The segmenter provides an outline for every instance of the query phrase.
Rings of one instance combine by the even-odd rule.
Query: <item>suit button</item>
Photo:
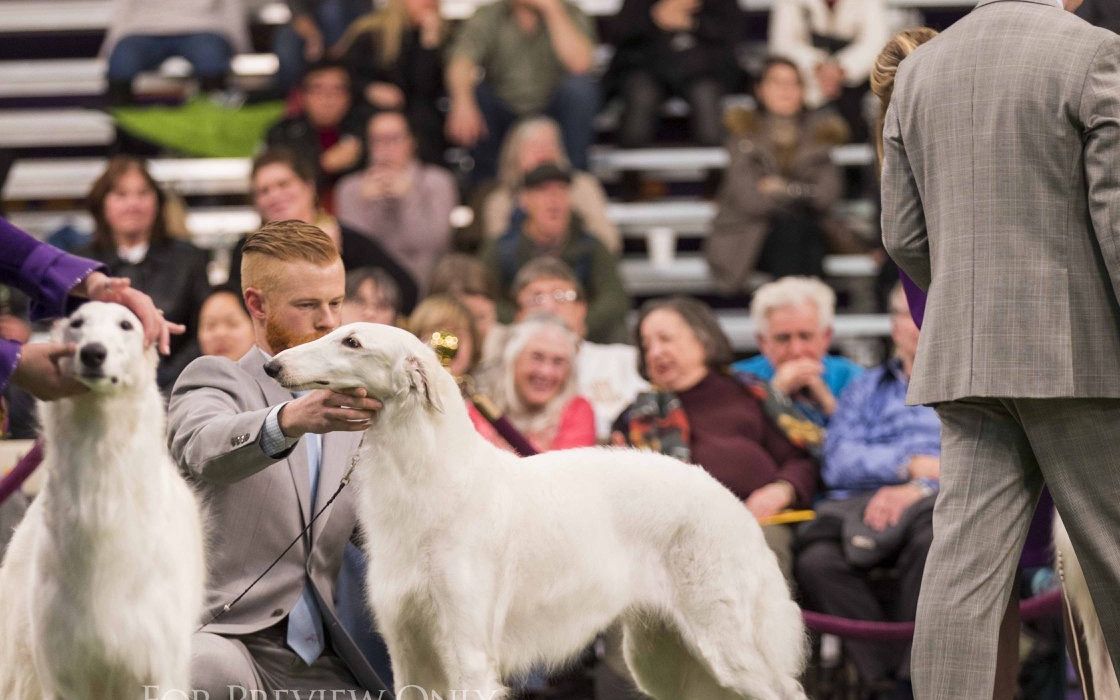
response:
[[[271,614],[272,617],[279,617],[283,616],[285,610],[281,609],[275,609]]]
[[[249,439],[249,434],[245,433],[231,438],[231,446],[238,447],[246,443]]]

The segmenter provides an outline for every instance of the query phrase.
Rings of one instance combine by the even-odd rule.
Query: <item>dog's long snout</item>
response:
[[[264,370],[267,375],[275,379],[281,372],[281,365],[275,360],[271,360],[264,365]]]
[[[91,369],[98,369],[103,365],[108,353],[107,349],[102,343],[92,342],[81,347],[79,354],[80,362],[85,366]]]

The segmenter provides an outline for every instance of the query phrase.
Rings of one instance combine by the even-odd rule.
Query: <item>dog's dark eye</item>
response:
[[[362,347],[359,341],[358,341],[352,336],[344,339],[342,342],[343,345],[349,348],[355,349],[359,349]]]
[[[133,325],[130,321],[126,319],[121,321],[119,325],[122,330],[129,331],[133,330]]]
[[[81,327],[84,321],[82,318],[77,318],[70,321],[69,327],[76,329]]]

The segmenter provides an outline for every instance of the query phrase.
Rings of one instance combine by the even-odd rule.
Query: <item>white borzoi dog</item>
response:
[[[6,700],[124,700],[163,696],[169,690],[189,690],[190,641],[202,609],[204,574],[202,532],[198,501],[178,473],[166,449],[165,409],[155,381],[156,350],[144,350],[140,321],[124,306],[89,302],[55,327],[56,338],[74,343],[77,351],[59,367],[89,387],[89,393],[41,405],[47,481],[15,533],[0,571],[0,597],[5,607],[0,629],[0,696]]]
[[[641,690],[659,700],[789,699],[806,697],[797,680],[805,661],[805,635],[801,617],[758,525],[742,503],[700,468],[644,451],[594,448],[554,452],[523,459],[492,446],[474,431],[457,384],[426,345],[404,330],[373,324],[349,324],[316,341],[281,352],[265,369],[288,388],[364,388],[385,405],[363,438],[354,475],[361,523],[370,564],[366,589],[391,655],[397,691],[411,685],[440,693],[440,697],[505,698],[504,680],[540,664],[561,666],[616,619],[623,623],[625,658]]]
[[[1070,609],[1082,628],[1085,640],[1085,648],[1079,648],[1082,658],[1073,658],[1074,663],[1080,668],[1088,666],[1091,672],[1093,691],[1093,697],[1099,700],[1120,700],[1120,689],[1102,629],[1093,603],[1085,576],[1074,551],[1073,546],[1060,515],[1055,513],[1053,528],[1054,546],[1060,563],[1063,591]]]

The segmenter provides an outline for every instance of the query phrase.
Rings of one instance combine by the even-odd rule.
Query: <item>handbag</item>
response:
[[[822,501],[816,505],[817,521],[823,521],[823,529],[830,529],[834,532],[838,532],[845,558],[852,567],[866,569],[874,567],[896,555],[903,545],[912,524],[920,518],[930,517],[937,495],[926,496],[915,502],[904,511],[897,523],[882,530],[876,530],[864,523],[864,512],[875,492],[872,492],[848,498]],[[810,531],[805,534],[811,539],[814,534]],[[827,524],[831,520],[831,529]]]

